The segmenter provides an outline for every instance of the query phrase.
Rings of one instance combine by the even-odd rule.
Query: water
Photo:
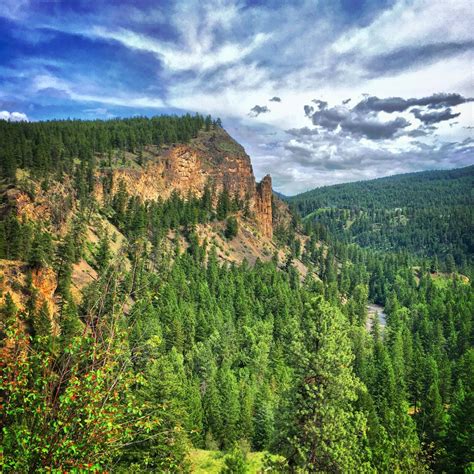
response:
[[[383,330],[386,324],[386,315],[384,312],[384,307],[375,303],[371,303],[367,305],[368,315],[366,326],[367,330],[371,330],[373,323],[374,318],[378,316],[380,326]]]

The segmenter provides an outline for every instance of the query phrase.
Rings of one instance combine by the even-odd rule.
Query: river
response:
[[[386,326],[386,315],[384,312],[384,307],[375,303],[371,303],[367,305],[368,315],[366,327],[369,332],[371,330],[374,318],[378,316],[379,322],[382,329]]]

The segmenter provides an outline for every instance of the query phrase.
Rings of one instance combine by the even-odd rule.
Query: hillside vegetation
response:
[[[385,252],[337,239],[319,222],[305,222],[306,232],[278,199],[262,201],[242,148],[225,137],[217,119],[186,116],[87,122],[75,121],[23,124],[0,123],[0,149],[3,154],[0,217],[0,460],[2,472],[306,472],[461,472],[472,468],[472,424],[474,353],[472,346],[474,297],[471,282],[456,271],[442,273],[431,267],[432,261],[395,251]],[[203,189],[189,189],[189,166],[203,160],[207,166],[198,168],[225,184],[218,189],[203,179]],[[377,319],[367,325],[369,301],[383,306],[386,320],[383,329]],[[150,182],[141,178],[171,147],[185,152],[168,156]],[[270,215],[276,238],[262,234],[259,220]],[[172,176],[163,186],[144,196],[162,175]],[[113,184],[108,179],[118,167],[124,180]],[[255,196],[240,195],[242,181]],[[186,139],[194,148],[182,148]]]
[[[467,273],[471,271],[474,264],[474,165],[466,168],[447,171],[433,171],[400,175],[368,181],[343,184],[319,188],[287,199],[292,206],[304,216],[305,220],[320,223],[338,240],[384,251],[406,251],[420,256],[432,258],[433,268],[450,272],[456,267]]]
[[[286,199],[294,204],[304,216],[316,209],[328,207],[349,208],[383,208],[387,209],[409,207],[418,207],[446,205],[466,205],[472,203],[474,178],[474,165],[463,168],[444,171],[428,171],[397,175],[365,181],[321,187]]]

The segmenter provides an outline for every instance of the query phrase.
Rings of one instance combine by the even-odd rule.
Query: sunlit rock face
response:
[[[146,161],[142,166],[134,168],[119,168],[104,172],[111,174],[112,192],[116,192],[121,181],[125,186],[127,192],[144,200],[167,199],[174,190],[184,197],[190,194],[201,196],[208,185],[215,200],[225,187],[231,198],[235,197],[247,203],[257,227],[265,237],[272,238],[273,233],[272,218],[272,186],[270,176],[266,176],[261,183],[256,183],[250,159],[241,145],[235,142],[222,128],[214,131],[202,133],[189,144],[180,144],[167,148],[150,147],[146,150],[147,154]],[[96,197],[100,200],[103,194],[101,186],[97,186]]]

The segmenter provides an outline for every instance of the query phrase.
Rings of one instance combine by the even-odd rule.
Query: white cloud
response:
[[[110,30],[100,27],[96,27],[91,31],[96,37],[115,40],[130,48],[154,53],[161,59],[166,67],[172,71],[184,71],[188,70],[201,71],[211,70],[217,67],[234,63],[245,58],[268,39],[268,35],[261,33],[256,34],[249,42],[243,45],[236,42],[228,42],[216,48],[208,41],[198,41],[194,44],[190,42],[182,46],[163,42],[126,29]]]
[[[453,112],[462,112],[455,127],[452,121],[441,123],[429,134],[396,135],[387,141],[343,136],[340,127],[329,133],[294,136],[283,131],[313,126],[302,110],[314,98],[325,100],[334,108],[350,97],[349,109],[356,104],[363,93],[385,98],[393,96],[405,98],[422,97],[441,92],[457,92],[468,98],[474,96],[471,50],[473,14],[472,0],[395,0],[392,6],[373,15],[371,22],[347,27],[352,19],[340,17],[337,2],[327,8],[315,1],[287,2],[279,6],[244,7],[240,0],[176,0],[170,10],[163,7],[146,9],[131,7],[124,12],[72,18],[70,22],[51,20],[50,27],[98,39],[116,41],[132,51],[146,51],[156,56],[164,67],[156,69],[156,82],[160,82],[160,95],[136,90],[117,81],[116,89],[94,81],[86,76],[67,81],[51,75],[50,70],[31,75],[33,94],[40,94],[46,89],[57,89],[76,102],[92,102],[97,114],[110,105],[152,108],[173,107],[219,116],[248,150],[258,178],[270,171],[277,189],[290,193],[329,183],[375,177],[390,173],[433,167],[451,166],[468,158],[455,155],[447,145],[452,142],[461,143],[471,132],[473,116],[472,103],[453,107]],[[426,58],[422,47],[451,42],[452,52],[443,56],[436,46]],[[408,112],[397,115],[412,123],[403,130],[416,132],[421,123]],[[269,107],[270,112],[253,117],[246,115],[255,104]],[[395,116],[381,114],[377,117],[382,122],[390,122]],[[285,98],[281,103],[267,102],[274,96]],[[160,35],[149,33],[166,27]],[[457,44],[469,45],[457,50]]]
[[[241,5],[231,0],[216,0],[211,2],[183,1],[176,3],[170,22],[174,27],[178,36],[178,42],[166,42],[130,29],[120,28],[108,28],[101,26],[96,26],[91,30],[91,34],[97,37],[117,41],[129,48],[153,53],[162,60],[166,68],[171,72],[192,70],[196,72],[209,71],[221,66],[233,64],[244,59],[261,46],[272,36],[268,33],[258,32],[245,41],[223,39],[229,36],[232,29],[241,19],[240,13]]]
[[[83,82],[72,83],[61,79],[51,74],[42,74],[34,77],[32,81],[32,88],[34,92],[41,94],[44,90],[53,89],[64,93],[71,99],[78,102],[94,102],[111,105],[130,107],[160,108],[166,105],[160,98],[144,96],[134,95],[126,93],[114,95],[101,94],[96,85]]]
[[[30,2],[29,0],[2,0],[0,3],[0,17],[5,17],[11,19],[17,19],[23,16],[27,10]]]
[[[15,112],[17,111],[12,112],[6,111],[0,111],[0,120],[4,120],[12,122],[27,121],[29,121],[27,115],[21,112]]]
[[[386,53],[387,51],[409,45],[415,45],[453,41],[472,41],[472,26],[474,22],[474,10],[472,0],[457,0],[449,2],[442,0],[399,0],[392,8],[384,12],[370,24],[364,28],[352,30],[342,36],[334,43],[333,48],[336,53],[346,53],[354,51],[364,54]]]

